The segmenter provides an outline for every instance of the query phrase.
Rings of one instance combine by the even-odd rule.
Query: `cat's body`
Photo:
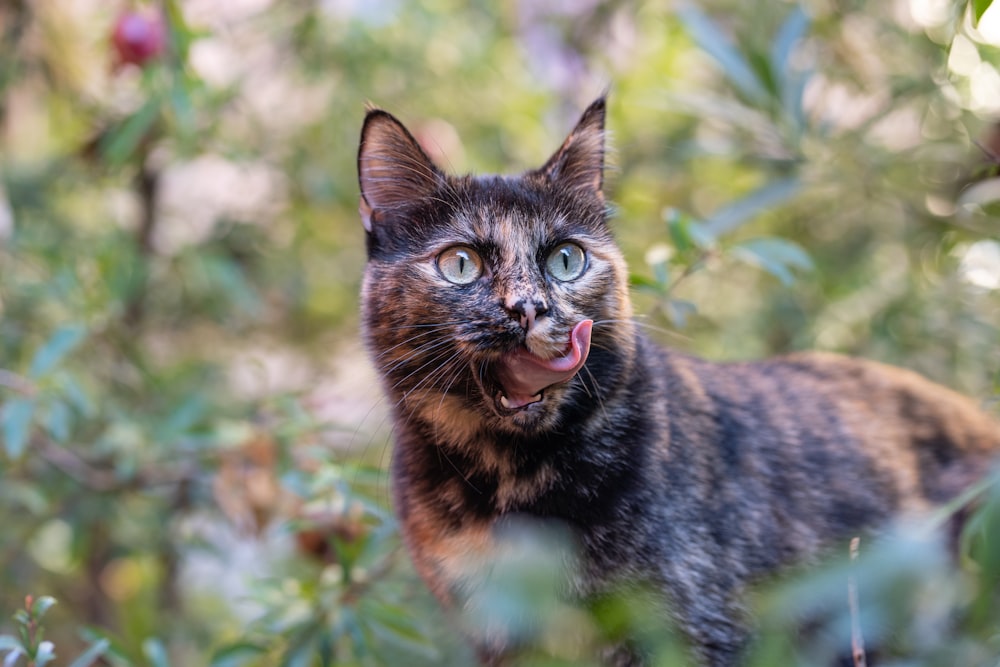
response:
[[[749,636],[740,595],[747,585],[788,565],[813,559],[824,547],[951,498],[983,474],[1000,448],[1000,426],[963,397],[900,368],[824,354],[800,354],[757,363],[715,364],[658,348],[632,323],[624,262],[608,231],[602,189],[604,103],[592,104],[560,150],[539,170],[517,177],[448,178],[434,167],[399,121],[379,110],[368,112],[358,163],[369,257],[362,298],[366,340],[394,408],[396,446],[392,474],[395,503],[406,545],[420,574],[445,606],[461,609],[476,587],[475,575],[497,552],[498,529],[510,516],[555,520],[569,527],[579,548],[568,594],[586,598],[628,583],[651,586],[705,665],[735,664]],[[493,628],[474,637],[485,660],[501,661],[509,638]]]

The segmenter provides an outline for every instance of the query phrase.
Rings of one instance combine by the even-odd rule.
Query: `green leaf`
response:
[[[104,655],[111,643],[109,639],[100,639],[95,642],[74,660],[70,663],[68,667],[89,667],[100,657]]]
[[[77,378],[70,374],[60,374],[58,376],[62,392],[65,397],[80,415],[89,418],[96,416],[97,412],[97,408],[96,403],[79,382]]]
[[[975,27],[981,19],[984,14],[991,5],[993,0],[972,0],[971,4],[973,12],[973,26]]]
[[[49,641],[44,641],[39,644],[37,652],[35,653],[33,662],[35,667],[43,667],[56,658],[56,656],[53,643]]]
[[[17,664],[19,657],[23,655],[27,655],[24,649],[19,646],[12,650],[11,650],[3,662],[3,667],[11,667]]]
[[[810,24],[810,20],[801,6],[796,4],[777,32],[771,51],[771,61],[778,72],[787,71],[791,54],[799,41],[805,36]]]
[[[0,503],[17,509],[14,511],[26,511],[36,517],[40,517],[51,511],[49,500],[45,493],[34,481],[30,482],[13,479],[6,479],[0,486]]]
[[[666,313],[672,324],[680,330],[686,327],[689,317],[697,312],[697,308],[695,304],[689,301],[677,299],[670,299],[665,305]]]
[[[158,638],[150,637],[143,641],[142,646],[143,655],[147,658],[153,667],[170,667],[170,664],[167,652],[162,642]]]
[[[640,290],[659,294],[664,291],[665,286],[652,278],[638,274],[632,273],[629,277],[630,284],[634,287]]]
[[[37,620],[45,615],[50,608],[56,604],[56,599],[50,596],[42,596],[34,600],[31,608],[31,612]]]
[[[314,624],[310,623],[305,630],[296,633],[295,637],[289,639],[289,647],[282,657],[279,667],[309,667],[316,650],[316,641],[318,634],[318,629]]]
[[[766,100],[768,96],[766,90],[747,61],[712,19],[694,5],[687,5],[678,10],[678,16],[696,44],[716,61],[733,84],[747,97],[758,102]]]
[[[9,651],[20,650],[22,646],[18,638],[11,635],[0,635],[0,652]]]
[[[240,642],[224,647],[216,651],[211,660],[210,667],[239,667],[248,663],[258,657],[267,652],[266,648],[262,646],[248,642]]]
[[[72,412],[65,402],[57,400],[47,406],[42,422],[46,429],[54,440],[60,443],[66,443],[70,436],[72,417]]]
[[[14,398],[5,403],[0,411],[0,431],[3,435],[3,445],[8,458],[17,459],[22,456],[29,440],[31,423],[36,405],[34,400],[23,398]]]
[[[715,245],[715,237],[705,225],[689,216],[671,208],[664,211],[664,216],[673,245],[679,253],[683,253],[693,248],[706,249]]]
[[[429,659],[438,658],[438,653],[433,644],[429,639],[425,630],[419,626],[417,621],[412,614],[405,609],[382,603],[376,603],[366,607],[367,613],[363,616],[363,620],[373,633],[384,641],[391,643],[408,652],[421,655]]]
[[[80,635],[86,641],[91,643],[108,642],[104,655],[105,661],[109,663],[112,667],[133,667],[134,664],[131,651],[125,646],[121,640],[112,636],[108,636],[105,631],[87,627],[81,630]]]
[[[186,433],[199,423],[209,409],[204,396],[199,394],[194,394],[179,404],[164,422],[157,427],[155,434],[156,440],[168,441]]]
[[[155,97],[150,97],[143,106],[104,136],[100,144],[101,152],[107,162],[113,165],[120,165],[124,163],[135,153],[137,148],[147,136],[160,116],[160,100]]]
[[[37,350],[32,360],[28,377],[37,378],[48,373],[60,363],[65,356],[83,340],[86,334],[86,328],[80,325],[76,324],[59,328],[41,348]]]
[[[800,189],[800,182],[795,178],[788,178],[772,182],[754,191],[748,195],[728,205],[717,211],[705,221],[705,226],[709,234],[718,237],[737,228],[765,210],[776,206],[786,201],[798,193]]]
[[[770,273],[787,285],[794,282],[794,277],[790,269],[795,268],[803,270],[810,270],[814,267],[811,258],[799,245],[785,239],[768,237],[762,237],[739,244],[731,249],[732,255],[747,263],[758,267]]]
[[[773,75],[778,82],[782,103],[788,118],[794,122],[795,127],[801,129],[805,122],[805,113],[802,103],[802,97],[808,77],[805,72],[792,72],[790,66],[790,58],[796,46],[807,34],[811,21],[801,6],[796,5],[792,10],[779,29],[772,46],[770,59],[774,70]]]

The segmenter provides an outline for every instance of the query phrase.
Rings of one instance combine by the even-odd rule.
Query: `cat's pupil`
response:
[[[569,250],[565,248],[560,251],[561,252],[563,263],[563,268],[568,271],[570,266]]]

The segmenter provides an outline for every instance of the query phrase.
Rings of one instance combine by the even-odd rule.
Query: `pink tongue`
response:
[[[591,340],[592,320],[583,320],[573,328],[570,338],[570,349],[564,356],[548,359],[542,359],[524,349],[519,350],[503,358],[499,364],[498,375],[506,400],[506,407],[513,408],[522,407],[538,400],[537,395],[547,387],[571,379],[583,366],[588,356]]]

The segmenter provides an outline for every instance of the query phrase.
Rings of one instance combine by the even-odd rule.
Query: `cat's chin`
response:
[[[537,432],[555,425],[560,407],[566,394],[567,384],[556,384],[529,397],[513,398],[505,395],[502,390],[497,391],[486,401],[496,420],[495,425],[518,432]]]
[[[508,396],[501,393],[497,401],[501,409],[507,410],[513,412],[524,409],[543,400],[543,395],[541,391],[533,395],[525,397],[517,396]]]
[[[501,392],[494,393],[490,407],[503,426],[519,431],[532,431],[540,429],[544,429],[554,411],[554,406],[558,401],[557,397],[549,395],[557,393],[546,390],[529,397],[510,398]]]

